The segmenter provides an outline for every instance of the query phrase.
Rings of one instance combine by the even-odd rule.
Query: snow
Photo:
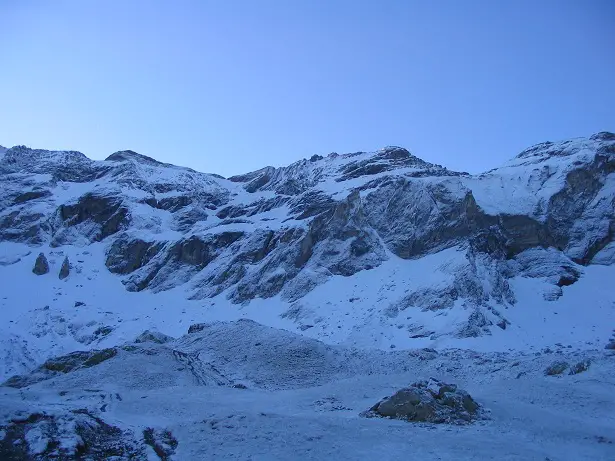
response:
[[[94,367],[82,369],[21,389],[0,388],[0,426],[26,404],[29,411],[58,416],[67,415],[73,408],[85,409],[108,423],[140,437],[145,427],[169,431],[178,443],[173,459],[304,459],[408,459],[408,453],[420,460],[460,459],[465,460],[501,459],[508,460],[611,460],[615,454],[615,402],[612,398],[612,377],[615,371],[613,358],[600,351],[572,352],[565,349],[545,354],[481,354],[453,350],[429,357],[401,352],[383,353],[340,348],[323,349],[305,339],[250,324],[216,324],[204,333],[194,333],[176,342],[135,352],[122,351],[115,357]],[[486,409],[486,418],[468,426],[418,424],[378,418],[365,419],[358,415],[385,396],[410,383],[430,377],[458,384]],[[199,351],[198,361],[216,366],[201,370],[209,374],[214,367],[222,378],[231,375],[249,385],[243,390],[224,385],[200,384],[171,351]],[[544,376],[544,369],[556,359],[573,363],[588,358],[592,363],[585,373],[555,377]],[[286,344],[286,351],[300,351],[307,360],[292,362],[282,356],[278,365],[265,358],[279,355],[278,347]],[[36,426],[25,435],[32,451],[42,446]],[[316,367],[310,361],[319,358]],[[69,431],[64,440],[71,440]]]
[[[577,165],[591,162],[595,154],[597,143],[589,140],[580,139],[567,142],[558,143],[546,150],[540,150],[534,155],[527,155],[521,154],[496,170],[472,177],[464,177],[463,181],[472,192],[479,206],[487,213],[494,215],[502,213],[541,217],[549,198],[563,188],[567,173]]]

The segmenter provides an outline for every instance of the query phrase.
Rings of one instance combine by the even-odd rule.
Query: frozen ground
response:
[[[541,460],[610,460],[615,458],[615,357],[607,351],[573,351],[563,347],[537,354],[513,353],[480,353],[458,350],[435,352],[427,350],[385,352],[351,349],[341,346],[333,346],[247,321],[213,324],[165,345],[135,344],[103,363],[52,378],[22,389],[0,388],[1,424],[7,432],[11,419],[26,419],[35,412],[56,417],[67,428],[76,414],[87,413],[123,431],[123,444],[133,443],[142,459],[160,459],[143,442],[143,431],[150,428],[159,433],[168,430],[177,444],[168,459],[186,460],[207,459],[264,460],[276,459],[400,459],[443,460],[456,459]],[[358,416],[381,398],[414,381],[433,377],[461,385],[487,410],[487,419],[465,426],[418,424]],[[53,436],[40,425],[20,423],[29,429],[28,443],[42,451],[55,439],[67,447],[79,445],[79,438],[68,429]],[[544,371],[552,362],[565,360],[572,365],[583,360],[591,360],[589,370],[575,375],[545,376]],[[230,387],[241,383],[247,389]]]

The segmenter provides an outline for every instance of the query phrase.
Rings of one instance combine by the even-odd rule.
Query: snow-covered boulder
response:
[[[421,381],[414,383],[408,387],[398,390],[395,394],[380,401],[361,415],[367,417],[381,417],[405,420],[411,422],[416,422],[456,424],[462,424],[470,422],[481,416],[481,406],[465,391],[452,384],[447,384],[432,378],[427,381]]]

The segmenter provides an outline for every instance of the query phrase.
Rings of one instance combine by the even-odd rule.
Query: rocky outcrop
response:
[[[58,210],[58,216],[61,221],[61,226],[51,242],[55,246],[67,243],[72,243],[75,232],[72,228],[79,227],[78,233],[93,241],[100,241],[116,233],[128,224],[128,209],[122,206],[122,199],[115,197],[90,194],[83,195],[75,204],[61,205]]]
[[[146,428],[143,432],[144,443],[151,447],[161,461],[170,461],[178,446],[178,441],[169,430]]]
[[[49,271],[49,265],[46,256],[41,252],[36,259],[32,272],[37,275],[43,275],[48,273]]]
[[[69,373],[81,368],[89,368],[97,365],[115,356],[118,351],[114,348],[108,348],[110,349],[83,351],[77,351],[64,356],[54,358],[47,361],[41,366],[27,375],[20,375],[11,377],[1,385],[16,388],[22,388],[38,382],[50,379],[57,375]]]
[[[121,274],[129,274],[142,267],[154,258],[165,245],[161,242],[149,242],[139,239],[132,239],[127,236],[122,236],[113,242],[107,253],[107,257],[105,263],[110,272]]]
[[[38,412],[24,415],[20,418],[13,419],[0,427],[0,459],[6,460],[87,459],[97,460],[108,459],[148,459],[143,446],[133,433],[107,423],[97,416],[84,409],[76,409],[71,411],[47,413]]]
[[[70,263],[68,257],[65,257],[64,259],[58,276],[60,280],[62,280],[68,277],[70,273]]]
[[[174,338],[157,331],[146,330],[136,338],[134,342],[137,343],[150,343],[161,344],[166,343],[173,340]]]
[[[563,374],[566,370],[568,370],[570,366],[568,362],[562,361],[556,361],[549,365],[545,370],[545,375],[550,376],[555,376]]]
[[[447,384],[432,378],[427,381],[419,381],[406,388],[401,389],[391,396],[380,401],[361,415],[367,417],[383,417],[393,419],[399,419],[411,422],[458,424],[465,424],[473,421],[481,416],[481,407],[466,391],[459,389],[455,384]]]
[[[571,366],[569,374],[571,375],[575,375],[586,371],[590,369],[591,364],[591,360],[587,359],[585,359]]]

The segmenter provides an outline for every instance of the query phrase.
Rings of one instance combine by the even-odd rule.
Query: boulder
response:
[[[481,412],[481,407],[466,391],[459,389],[456,385],[444,383],[431,377],[428,381],[419,381],[406,388],[401,389],[391,396],[383,399],[361,415],[365,417],[383,417],[414,422],[457,424],[463,424],[471,422],[479,417]]]
[[[545,375],[550,376],[555,376],[563,374],[569,367],[568,363],[564,361],[556,361],[547,367],[545,371]]]
[[[41,252],[38,256],[35,262],[32,272],[37,275],[43,275],[48,273],[49,271],[49,265],[46,256]]]
[[[67,278],[70,273],[70,263],[68,257],[65,257],[65,258],[62,264],[59,274],[59,279],[63,279]]]
[[[136,338],[134,342],[137,343],[154,343],[161,344],[166,343],[175,339],[172,337],[156,331],[146,330]]]
[[[188,334],[195,333],[201,331],[207,327],[209,325],[206,323],[197,323],[190,325],[190,326],[188,330]]]
[[[572,366],[569,373],[571,375],[579,374],[588,370],[592,362],[588,359],[579,362]]]

